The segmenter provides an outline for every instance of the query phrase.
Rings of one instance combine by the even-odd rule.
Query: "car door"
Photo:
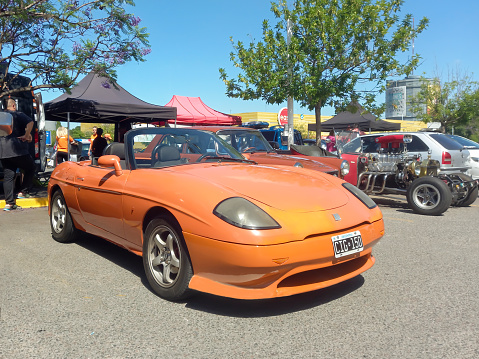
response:
[[[79,166],[75,178],[77,198],[82,216],[87,223],[120,237],[124,236],[122,203],[123,199],[123,193],[125,185],[129,172],[124,170],[122,175],[116,177],[114,169],[95,166]]]

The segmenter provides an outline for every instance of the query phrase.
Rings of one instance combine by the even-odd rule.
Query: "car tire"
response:
[[[65,243],[74,242],[78,237],[79,231],[75,227],[62,192],[58,189],[53,195],[50,204],[50,222],[52,234],[53,239],[61,243]]]
[[[429,176],[421,177],[413,181],[407,191],[407,201],[410,207],[415,213],[427,215],[439,215],[445,212],[451,204],[452,200],[452,196],[449,188],[443,181],[438,178]]]
[[[188,286],[193,274],[193,272],[187,248],[180,228],[175,219],[169,216],[164,216],[152,220],[148,225],[144,234],[143,251],[143,264],[147,279],[154,292],[166,300],[175,301],[183,300],[191,295],[191,291]]]
[[[478,197],[479,189],[477,186],[471,190],[469,190],[469,192],[465,199],[464,200],[457,203],[456,206],[461,207],[465,207],[469,206],[475,202]]]

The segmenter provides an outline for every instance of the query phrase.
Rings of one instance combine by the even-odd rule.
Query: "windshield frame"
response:
[[[241,129],[223,129],[216,131],[216,134],[226,142],[236,149],[239,153],[253,153],[257,152],[264,153],[264,152],[269,153],[276,153],[276,152],[267,140],[259,130]],[[257,150],[253,151],[242,151],[234,145],[238,144],[235,137],[234,144],[227,141],[221,136],[232,136],[236,137],[245,136],[245,135],[250,136],[259,142],[265,148],[259,148],[255,146],[253,147]]]
[[[135,153],[142,152],[134,149],[135,139],[138,140],[139,136],[145,136],[145,138],[158,135],[163,136],[158,143],[159,145],[168,136],[182,138],[188,143],[189,139],[197,138],[201,138],[203,143],[208,142],[207,147],[201,146],[192,140],[192,147],[199,149],[193,153],[200,155],[221,157],[223,160],[217,162],[224,162],[229,157],[234,161],[247,161],[240,153],[229,144],[213,132],[204,130],[200,130],[188,128],[154,127],[132,129],[125,134],[125,158],[128,169],[135,170],[139,168],[136,158]],[[194,162],[181,163],[183,165],[196,163]],[[145,148],[151,144],[154,140],[151,140]]]

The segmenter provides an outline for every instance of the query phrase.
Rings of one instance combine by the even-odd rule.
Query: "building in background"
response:
[[[415,97],[419,92],[424,81],[432,81],[431,79],[420,77],[422,76],[409,76],[401,80],[387,81],[386,92],[386,119],[413,121],[417,121],[416,114],[410,111],[410,105],[411,99]],[[424,104],[424,110],[426,110],[426,104]]]

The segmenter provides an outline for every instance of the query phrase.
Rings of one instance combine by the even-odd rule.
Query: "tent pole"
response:
[[[71,150],[70,142],[69,137],[70,139],[70,112],[67,112],[67,146],[68,144],[67,151],[67,160],[70,161],[70,148]]]

